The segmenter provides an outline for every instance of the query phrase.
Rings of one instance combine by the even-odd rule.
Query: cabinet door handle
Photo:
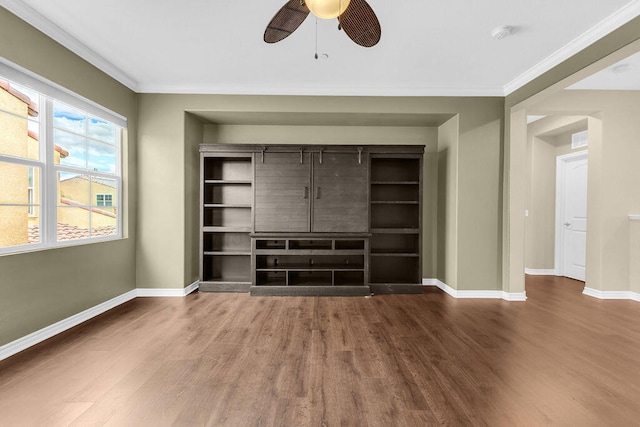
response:
[[[303,198],[306,199],[310,198],[309,197],[309,188],[310,187],[306,186],[304,188],[304,194]]]
[[[315,199],[320,199],[320,187],[318,186],[317,188],[316,186]]]

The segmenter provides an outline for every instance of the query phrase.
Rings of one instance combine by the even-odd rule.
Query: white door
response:
[[[564,200],[562,204],[562,223],[559,228],[563,231],[563,250],[562,259],[564,276],[579,280],[585,281],[586,261],[587,204],[587,159],[582,157],[577,159],[568,159],[564,163]]]

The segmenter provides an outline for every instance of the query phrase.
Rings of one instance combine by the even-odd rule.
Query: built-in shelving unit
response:
[[[369,295],[368,275],[369,234],[337,235],[322,233],[305,234],[260,233],[251,235],[252,241],[253,263],[255,273],[251,290],[251,295]]]
[[[222,144],[201,144],[200,234],[200,290],[214,292],[249,292],[253,295],[369,295],[373,293],[422,293],[421,275],[422,161],[424,146],[365,146],[333,145],[315,146]]]
[[[412,292],[422,293],[421,272],[422,162],[422,154],[398,154],[394,155],[384,154],[372,154],[370,166],[371,180],[370,187],[370,230],[372,234],[370,253],[370,285],[373,293]]]
[[[202,187],[201,196],[201,256],[200,289],[204,291],[248,291],[251,283],[251,240],[248,234],[252,231],[253,181],[253,153],[244,154],[211,152],[203,151],[202,155],[201,168]]]

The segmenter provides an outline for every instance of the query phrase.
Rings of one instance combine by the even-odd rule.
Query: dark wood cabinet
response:
[[[251,291],[251,295],[367,295],[372,291],[378,293],[421,292],[422,146],[350,146],[214,145],[202,144],[201,149],[201,291]]]
[[[311,153],[296,153],[268,152],[255,164],[255,231],[262,232],[310,232],[310,204],[311,180],[310,175]]]
[[[311,232],[368,232],[367,220],[368,216],[368,161],[361,153],[339,153],[328,151],[330,152],[314,153],[313,176],[313,211]]]
[[[367,158],[363,156],[362,151],[342,152],[321,149],[317,151],[285,152],[265,152],[255,167],[255,232],[367,232],[368,202],[368,167]]]

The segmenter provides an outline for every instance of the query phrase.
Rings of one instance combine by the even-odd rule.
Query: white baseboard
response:
[[[585,295],[599,299],[606,300],[631,300],[635,301],[640,302],[640,293],[633,292],[629,291],[603,291],[591,288],[585,287],[583,291]]]
[[[554,269],[535,269],[525,268],[525,274],[530,275],[538,275],[553,276],[557,275],[556,270]]]
[[[80,324],[107,311],[133,299],[137,297],[162,296],[170,297],[177,296],[185,296],[199,288],[199,281],[196,281],[185,288],[179,289],[137,288],[67,318],[25,336],[0,347],[0,361],[5,359],[41,342]]]
[[[423,286],[436,286],[454,298],[465,299],[471,298],[488,299],[503,299],[507,301],[526,301],[526,292],[516,293],[510,293],[498,290],[458,290],[454,289],[438,279],[423,279]]]
[[[191,284],[185,288],[137,288],[137,297],[184,297],[199,288],[199,281],[196,281]]]

